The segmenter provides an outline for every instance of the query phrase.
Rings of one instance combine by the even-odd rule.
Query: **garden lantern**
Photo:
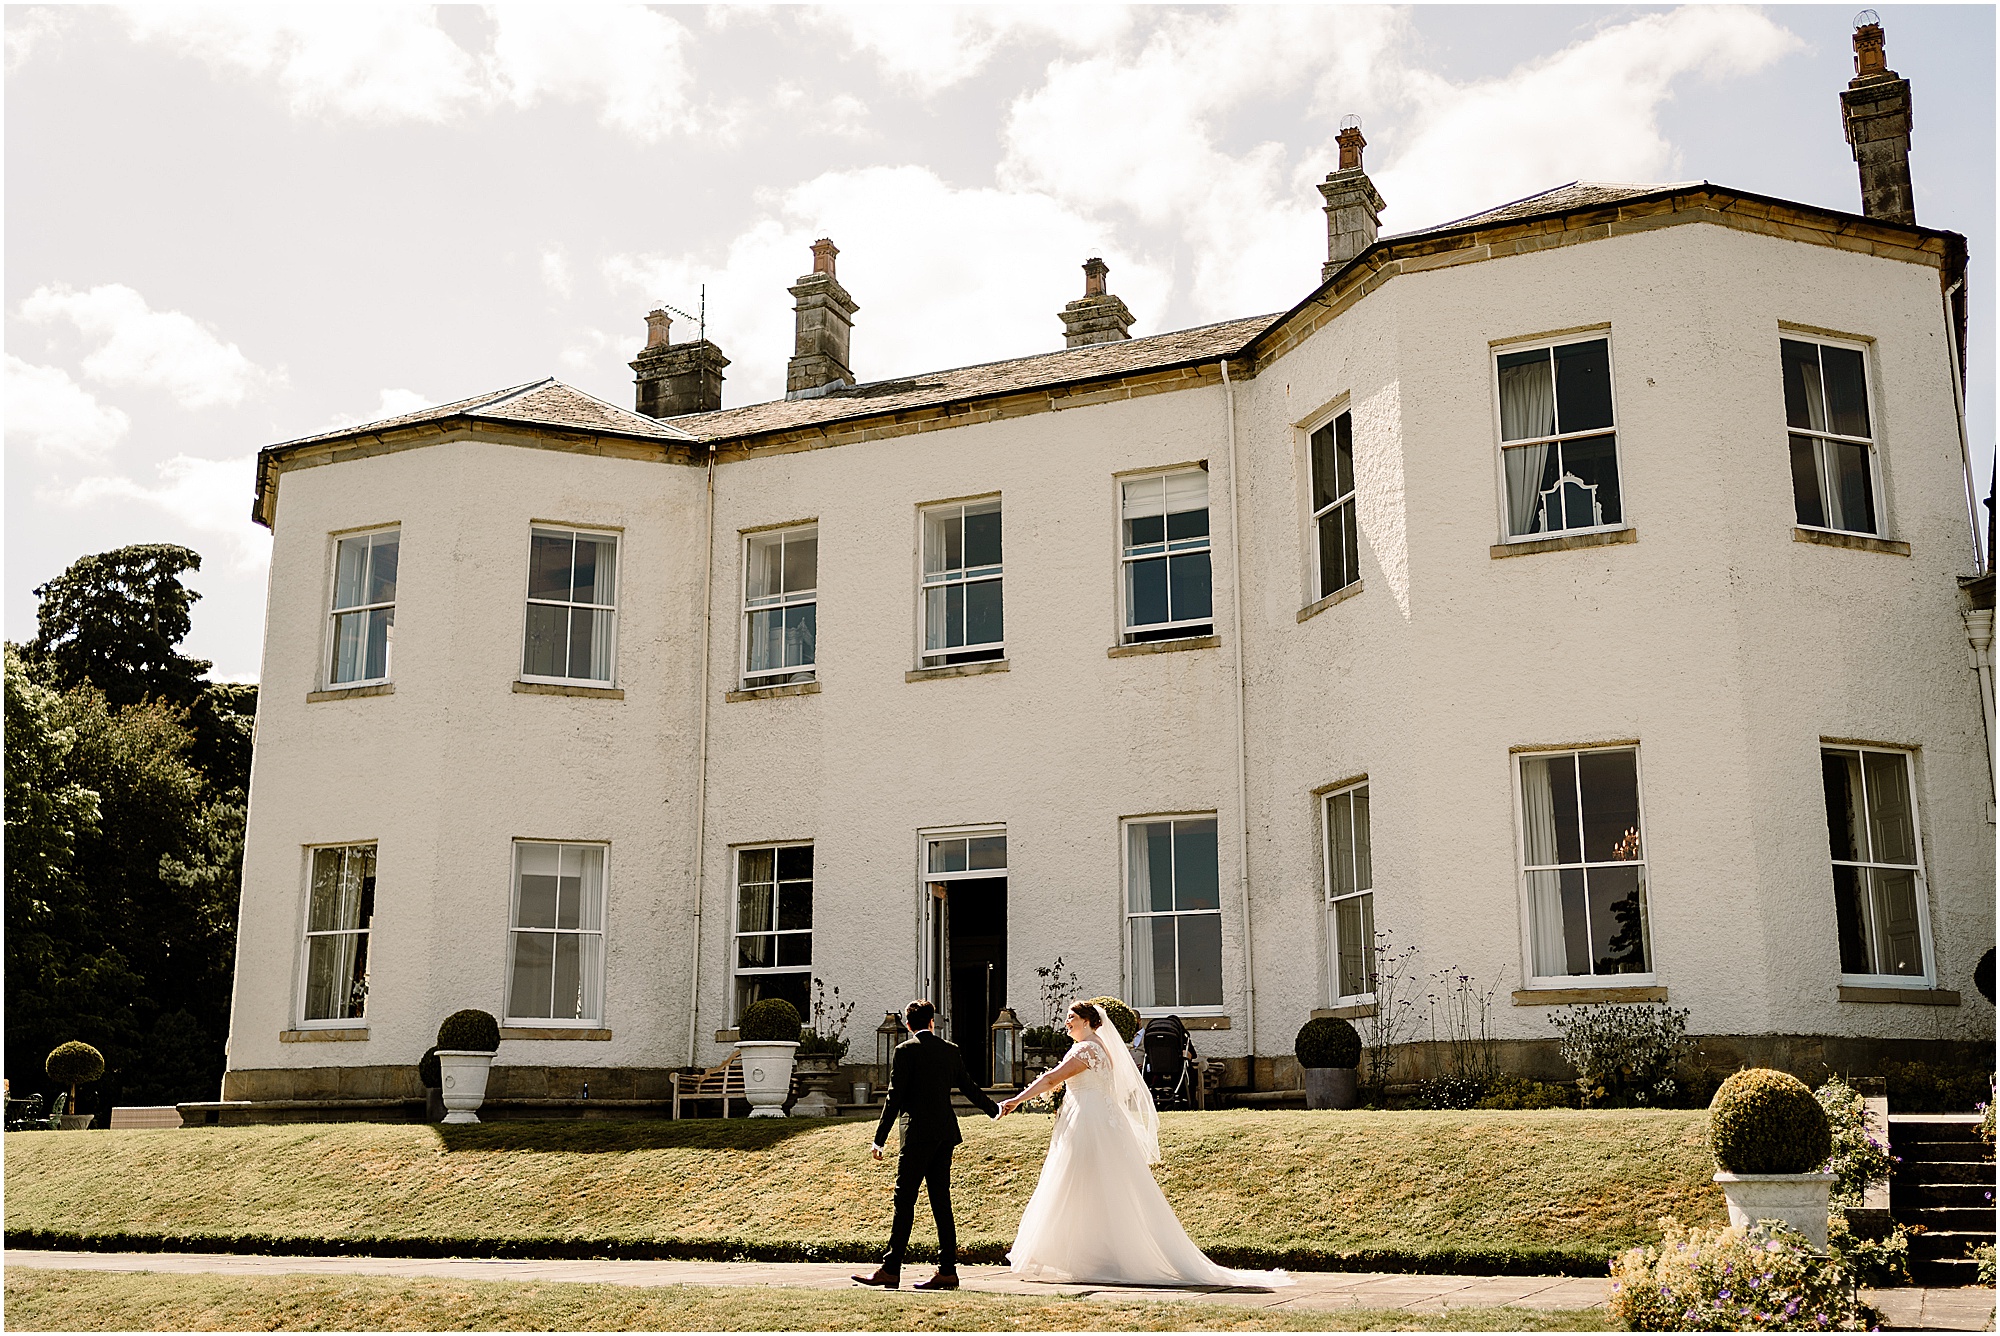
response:
[[[992,1079],[993,1085],[1019,1088],[1022,1084],[1022,1027],[1012,1008],[1002,1007],[991,1028]]]
[[[895,1011],[886,1012],[883,1022],[876,1029],[877,1043],[876,1059],[884,1089],[889,1084],[892,1073],[893,1051],[907,1036],[907,1031],[901,1016]]]

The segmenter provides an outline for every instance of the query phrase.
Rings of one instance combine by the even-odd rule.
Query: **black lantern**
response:
[[[1019,1089],[1022,1085],[1022,1026],[1011,1008],[1003,1007],[991,1027],[992,1080],[994,1085]]]
[[[894,1049],[909,1036],[900,1013],[891,1011],[885,1013],[884,1021],[876,1028],[876,1060],[881,1088],[886,1089],[891,1077]]]

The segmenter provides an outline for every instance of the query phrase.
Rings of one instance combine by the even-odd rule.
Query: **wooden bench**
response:
[[[747,1105],[740,1052],[734,1054],[722,1065],[694,1074],[675,1072],[670,1077],[672,1096],[672,1119],[682,1118],[682,1103],[698,1101],[721,1101],[723,1118],[729,1117],[729,1104],[732,1099],[743,1101]]]

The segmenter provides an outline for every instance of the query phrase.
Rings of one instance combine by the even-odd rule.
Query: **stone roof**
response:
[[[283,442],[267,449],[275,450],[457,418],[561,427],[625,436],[684,442],[694,440],[683,430],[597,398],[552,378],[537,381],[403,414]]]
[[[804,399],[779,400],[670,419],[670,424],[703,441],[735,438],[937,406],[1004,393],[1041,389],[1213,360],[1236,354],[1276,319],[1276,315],[1262,315],[1161,334],[863,384]]]
[[[1389,234],[1381,239],[1389,241],[1609,206],[1670,190],[1683,189],[1708,184],[1702,181],[1658,184],[1590,182],[1571,182],[1500,206],[1458,219],[1405,233]]]

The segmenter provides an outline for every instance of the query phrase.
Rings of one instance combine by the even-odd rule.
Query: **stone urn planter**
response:
[[[78,1114],[66,1114],[60,1115],[59,1130],[70,1131],[87,1130],[94,1120],[94,1115]]]
[[[835,1090],[840,1082],[839,1059],[831,1054],[794,1055],[794,1069],[806,1091],[791,1109],[791,1117],[828,1117],[838,1113],[838,1100]]]
[[[1821,1254],[1827,1250],[1830,1189],[1835,1177],[1830,1173],[1778,1174],[1737,1174],[1719,1171],[1713,1177],[1724,1193],[1731,1227],[1750,1229],[1762,1220],[1778,1221],[1799,1230]]]
[[[786,1116],[783,1106],[789,1092],[795,1059],[796,1041],[738,1041],[738,1051],[741,1055],[745,1096],[751,1107],[750,1117],[781,1118]]]
[[[441,1074],[441,1096],[446,1112],[444,1119],[445,1124],[479,1123],[477,1112],[484,1100],[495,1051],[457,1050],[439,1049],[436,1054]]]
[[[1358,1069],[1353,1067],[1338,1068],[1302,1068],[1307,1109],[1347,1110],[1355,1108],[1358,1103]]]

